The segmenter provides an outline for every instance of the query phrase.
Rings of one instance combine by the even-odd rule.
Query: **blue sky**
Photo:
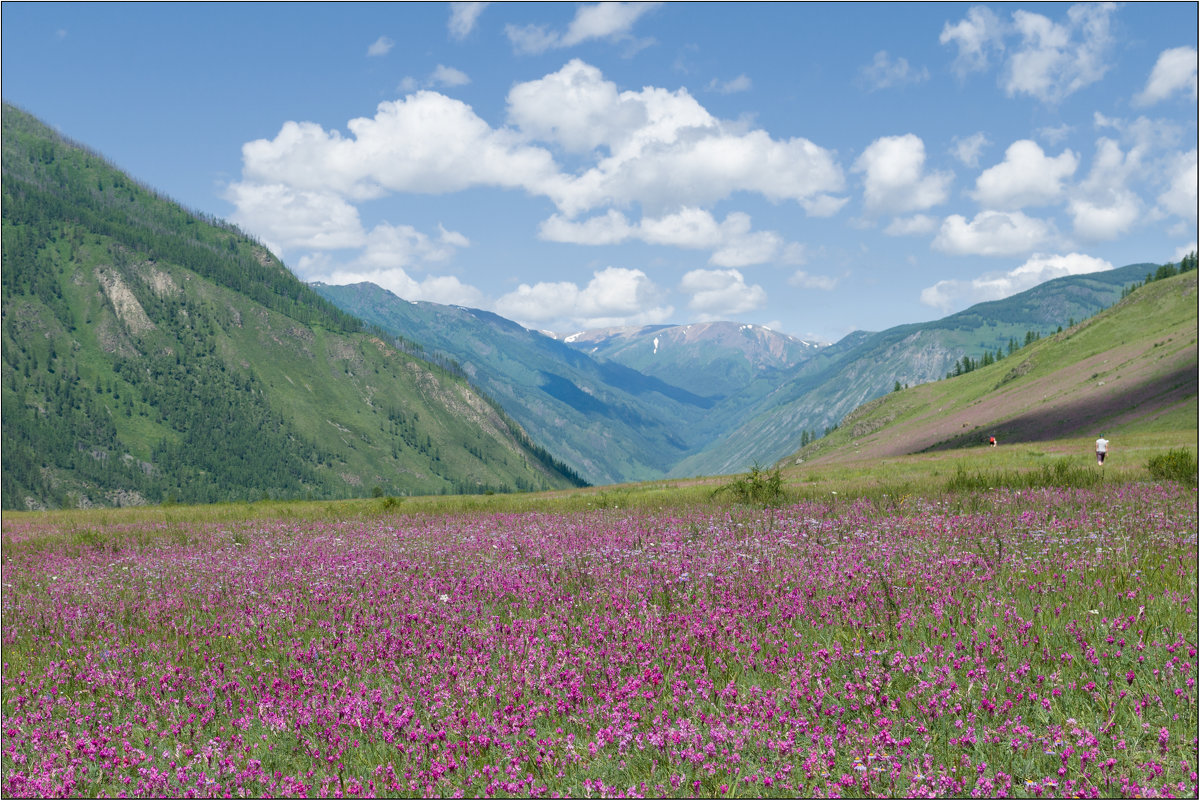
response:
[[[835,341],[851,331],[927,320],[1067,274],[1176,259],[1197,245],[1197,6],[1193,3],[1074,4],[762,4],[16,3],[3,4],[3,98],[101,153],[138,179],[196,210],[234,221],[272,247],[301,278],[339,284],[369,279],[407,298],[488,308],[530,327],[567,333],[589,327],[724,319],[761,324],[801,337]]]

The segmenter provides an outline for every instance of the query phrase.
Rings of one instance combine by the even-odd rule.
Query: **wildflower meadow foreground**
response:
[[[1197,515],[1194,489],[1133,485],[1095,490],[1000,491],[962,496],[801,503],[777,509],[705,506],[685,510],[364,517],[343,522],[263,521],[52,531],[33,525],[5,527],[3,569],[2,793],[6,796],[815,796],[1197,796]]]

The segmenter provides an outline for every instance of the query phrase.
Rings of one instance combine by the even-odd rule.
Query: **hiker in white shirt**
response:
[[[1108,440],[1101,435],[1096,441],[1096,453],[1098,465],[1103,465],[1108,449]]]

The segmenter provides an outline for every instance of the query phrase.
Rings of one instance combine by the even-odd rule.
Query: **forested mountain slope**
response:
[[[566,487],[579,480],[461,377],[415,357],[315,294],[260,245],[227,224],[195,215],[133,181],[98,156],[62,138],[19,109],[3,106],[3,362],[3,508],[126,504],[163,501],[204,502],[281,497],[342,497],[358,495],[522,490]]]

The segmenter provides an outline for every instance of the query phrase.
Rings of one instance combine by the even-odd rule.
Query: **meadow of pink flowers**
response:
[[[706,507],[684,510],[369,517],[341,522],[274,521],[61,532],[5,526],[3,573],[2,783],[4,796],[819,796],[1197,796],[1197,513],[1193,490],[1128,485],[1095,491],[1041,490],[931,499],[806,503],[775,509]]]

